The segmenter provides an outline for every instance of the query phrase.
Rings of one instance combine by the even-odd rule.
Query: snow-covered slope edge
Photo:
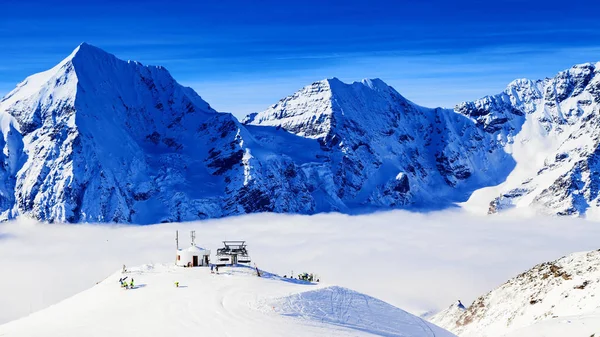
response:
[[[119,272],[109,277],[90,289],[30,316],[0,326],[0,335],[13,337],[42,335],[47,336],[136,336],[140,335],[163,336],[197,335],[214,336],[351,336],[450,337],[454,335],[388,304],[365,295],[344,288],[313,284],[301,281],[281,278],[267,273],[258,278],[251,267],[220,268],[220,274],[211,274],[209,268],[183,268],[170,265],[146,265],[138,268],[133,268],[124,275]],[[118,279],[124,276],[134,280],[135,288],[127,290],[121,288]],[[179,282],[179,287],[175,287],[174,282]]]
[[[576,331],[591,331],[587,335],[600,332],[600,306],[597,295],[600,290],[600,250],[572,254],[554,261],[540,264],[510,280],[497,288],[475,300],[465,311],[454,305],[432,317],[430,321],[462,337],[487,337],[508,335],[513,336],[575,336]],[[566,321],[575,321],[580,322],[572,325]],[[542,331],[552,331],[552,334],[543,334]]]

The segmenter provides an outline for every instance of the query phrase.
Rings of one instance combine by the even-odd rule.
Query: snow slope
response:
[[[515,331],[501,336],[504,337],[553,337],[574,336],[595,337],[600,334],[600,313],[594,313],[592,314],[585,314],[576,316],[552,318]]]
[[[466,310],[460,310],[454,305],[432,317],[431,321],[453,332],[462,337],[511,336],[577,336],[576,332],[585,331],[586,336],[600,332],[600,307],[597,296],[600,289],[600,250],[588,252],[575,253],[554,261],[540,264],[510,280],[487,294],[478,298]]]
[[[286,279],[267,273],[262,278],[256,277],[252,267],[222,267],[217,274],[211,274],[209,268],[183,268],[172,265],[146,265],[129,269],[125,275],[118,271],[90,289],[39,312],[19,320],[0,326],[0,336],[139,336],[143,335],[160,336],[202,335],[219,336],[357,336],[440,337],[453,335],[417,317],[376,299],[343,288],[312,284],[302,281]],[[121,288],[118,281],[123,275],[135,281],[135,288],[127,290]],[[175,287],[174,282],[179,282],[179,287]]]

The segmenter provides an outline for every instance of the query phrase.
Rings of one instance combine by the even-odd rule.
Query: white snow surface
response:
[[[594,337],[600,335],[600,314],[596,313],[592,313],[573,316],[552,318],[515,331],[510,333],[501,335],[501,337],[556,337],[573,336]]]
[[[218,274],[211,274],[209,267],[183,268],[168,264],[160,264],[129,268],[124,274],[120,271],[108,277],[89,289],[46,309],[16,321],[0,326],[0,335],[16,337],[23,336],[59,336],[63,337],[90,336],[173,336],[196,335],[222,336],[343,336],[450,337],[454,335],[384,302],[347,289],[281,278],[268,273],[259,278],[252,267],[221,267]],[[126,276],[127,282],[134,281],[133,289],[122,289],[118,280]]]
[[[510,280],[501,286],[478,298],[466,310],[460,310],[454,305],[432,317],[431,321],[463,337],[522,336],[589,336],[595,333],[600,333],[600,305],[597,300],[600,289],[600,250],[586,252],[574,253],[554,261],[540,264]]]

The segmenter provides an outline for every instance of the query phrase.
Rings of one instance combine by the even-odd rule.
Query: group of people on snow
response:
[[[296,279],[310,282],[316,281],[314,282],[318,282],[320,281],[316,276],[311,273],[310,274],[305,272],[305,273],[298,274],[298,278]],[[289,277],[290,279],[294,279],[293,275]],[[282,276],[285,278],[289,278],[287,277],[287,275]]]
[[[129,283],[128,283],[126,279],[128,278],[127,276],[123,278],[121,278],[120,277],[119,282],[122,288],[129,289],[133,289],[134,287],[134,281],[133,277]]]

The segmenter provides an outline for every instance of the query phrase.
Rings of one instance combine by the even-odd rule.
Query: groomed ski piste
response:
[[[148,265],[128,269],[126,273],[119,271],[89,289],[39,312],[0,326],[0,336],[6,337],[37,336],[58,337],[105,336],[181,336],[188,335],[211,336],[374,336],[401,337],[450,337],[454,335],[411,314],[375,298],[341,287],[286,278],[264,272],[258,278],[254,269],[246,266],[221,267],[218,274],[212,274],[209,268],[184,268],[168,264]],[[134,279],[134,287],[128,290],[120,286],[119,279],[126,276],[128,282]]]

